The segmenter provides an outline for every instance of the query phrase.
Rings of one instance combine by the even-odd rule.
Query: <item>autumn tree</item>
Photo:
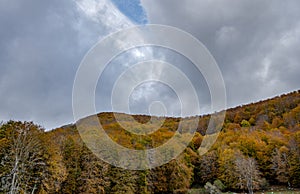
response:
[[[289,185],[290,185],[289,180],[289,170],[288,155],[289,149],[285,146],[280,147],[282,148],[275,148],[273,155],[271,159],[272,163],[272,167],[271,168],[274,172],[276,179],[279,183],[286,183]]]
[[[87,147],[83,147],[82,155],[80,159],[81,172],[81,176],[78,178],[82,183],[78,188],[81,193],[91,193],[89,194],[105,193],[105,189],[110,186],[110,184],[108,174],[110,169],[109,164],[106,163],[102,161],[90,151]]]
[[[300,187],[300,131],[297,131],[290,140],[289,143],[290,150],[289,155],[288,161],[289,165],[289,169],[290,179],[291,186],[296,187]]]
[[[2,128],[0,130],[2,135],[1,142],[5,142],[6,145],[2,151],[1,149],[2,154],[0,160],[0,180],[1,178],[0,186],[3,192],[10,193],[10,194],[17,193],[33,193],[40,188],[42,175],[45,168],[45,162],[43,157],[43,152],[44,150],[40,141],[39,137],[44,130],[31,122],[18,122],[10,121],[0,127]]]
[[[217,179],[218,165],[218,158],[217,154],[215,150],[208,152],[200,157],[196,165],[195,166],[195,178],[194,178],[197,183],[205,185],[207,182],[212,182]]]
[[[187,192],[188,189],[192,183],[193,173],[193,167],[188,156],[183,152],[182,154],[175,159],[172,160],[168,163],[164,165],[155,168],[150,171],[148,181],[152,186],[153,190],[150,192],[159,193],[181,192],[183,193]]]
[[[82,183],[82,182],[79,178],[81,175],[81,170],[80,159],[82,152],[82,142],[77,139],[79,138],[74,138],[70,136],[65,140],[62,150],[63,148],[63,155],[64,163],[66,167],[67,171],[67,178],[61,183],[62,185],[62,193],[76,193],[77,190],[78,192],[78,188]]]
[[[235,189],[235,190],[239,189],[238,184],[236,169],[235,164],[236,155],[238,151],[238,150],[231,149],[229,148],[225,148],[224,150],[220,151],[218,163],[219,168],[218,169],[218,179],[219,179],[229,188]]]
[[[240,185],[240,189],[248,189],[249,194],[253,194],[253,191],[261,188],[260,187],[260,186],[263,181],[261,177],[260,173],[256,164],[256,163],[255,159],[248,157],[241,156],[237,156],[237,157],[235,160],[235,166],[237,174],[238,182],[239,187]]]

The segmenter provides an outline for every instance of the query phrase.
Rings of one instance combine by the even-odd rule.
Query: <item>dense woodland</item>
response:
[[[31,122],[9,121],[1,124],[0,131],[0,193],[119,193],[185,193],[191,188],[202,187],[208,182],[215,183],[222,191],[242,191],[249,192],[266,189],[272,185],[281,185],[290,188],[300,188],[300,90],[292,93],[284,95],[271,99],[227,110],[224,124],[216,142],[206,154],[200,155],[197,151],[205,134],[210,115],[200,116],[197,131],[191,143],[181,155],[167,164],[150,170],[138,171],[126,170],[112,166],[102,161],[92,154],[82,141],[75,125],[69,125],[46,132],[39,126]],[[123,129],[116,121],[112,113],[102,113],[97,116],[107,133],[115,142],[127,147],[137,149],[146,149],[150,147],[157,147],[172,137],[178,126],[179,118],[166,118],[160,129],[148,136],[135,135]],[[142,123],[146,123],[150,117],[142,115],[134,115],[135,120]],[[137,129],[125,120],[131,115],[122,114],[125,124],[137,130],[148,130],[146,129]]]

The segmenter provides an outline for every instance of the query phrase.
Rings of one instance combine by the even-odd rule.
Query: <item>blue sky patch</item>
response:
[[[135,23],[138,24],[145,24],[148,22],[146,13],[144,9],[141,5],[140,0],[111,0],[118,9],[131,20]]]

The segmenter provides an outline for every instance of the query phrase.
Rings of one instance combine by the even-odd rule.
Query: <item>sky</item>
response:
[[[74,122],[72,110],[72,89],[77,70],[83,58],[93,45],[112,33],[137,25],[154,24],[160,24],[173,26],[188,32],[202,42],[215,59],[222,73],[226,88],[228,108],[257,101],[300,89],[300,1],[296,0],[283,1],[279,0],[238,0],[163,0],[64,0],[41,1],[37,0],[1,0],[0,5],[0,120],[30,120],[46,128],[50,129]],[[144,47],[130,50],[115,58],[107,67],[97,86],[96,95],[97,112],[113,110],[110,104],[112,87],[120,75],[135,63],[147,59],[154,59],[164,60],[174,65],[187,74],[197,91],[203,112],[198,112],[201,114],[209,111],[210,103],[209,91],[203,77],[193,70],[193,65],[185,58],[179,54],[166,49],[153,47]],[[161,83],[148,82],[140,85],[134,90],[129,100],[131,112],[148,114],[150,105],[154,102],[160,101],[164,103],[166,114],[176,116],[180,113],[180,109],[178,97],[172,89]],[[138,34],[136,38],[143,38],[142,34]],[[182,87],[180,92],[184,93],[186,88]]]

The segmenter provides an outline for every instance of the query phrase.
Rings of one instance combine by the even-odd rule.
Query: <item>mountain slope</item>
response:
[[[197,131],[190,144],[180,156],[166,164],[150,170],[132,171],[115,167],[104,162],[92,154],[80,137],[75,125],[69,125],[46,132],[37,126],[32,124],[11,121],[2,125],[0,129],[0,192],[8,192],[12,187],[14,169],[18,169],[20,163],[28,164],[25,176],[30,183],[26,185],[21,185],[17,188],[19,192],[28,192],[34,190],[34,193],[173,193],[186,193],[191,187],[202,186],[209,182],[220,181],[226,186],[226,190],[243,191],[251,189],[257,190],[266,188],[270,185],[279,185],[290,186],[295,188],[300,187],[300,93],[298,91],[255,103],[234,108],[227,110],[224,124],[216,142],[205,155],[200,155],[197,150],[204,138],[210,115],[200,116]],[[180,121],[192,118],[166,118],[158,117],[152,118],[151,123],[140,129],[130,118],[139,123],[148,123],[151,117],[143,115],[136,115],[116,114],[120,123],[117,122],[113,113],[101,113],[96,115],[109,137],[117,143],[127,148],[140,150],[158,147],[166,142],[175,134]],[[23,138],[25,134],[30,134],[35,139],[36,145],[32,145],[32,149],[24,150],[30,158],[23,155],[16,166],[15,156],[16,150],[14,145]],[[37,157],[40,164],[39,168],[30,167],[30,160],[33,156]],[[133,134],[145,131],[150,132],[157,128],[156,124],[161,122],[163,124],[154,132],[149,135],[141,135]],[[87,131],[95,126],[87,118],[78,122],[85,122]],[[180,134],[184,134],[186,129],[184,125],[180,130]],[[133,133],[124,130],[122,126],[130,129]],[[35,154],[37,147],[39,151],[39,155]]]

